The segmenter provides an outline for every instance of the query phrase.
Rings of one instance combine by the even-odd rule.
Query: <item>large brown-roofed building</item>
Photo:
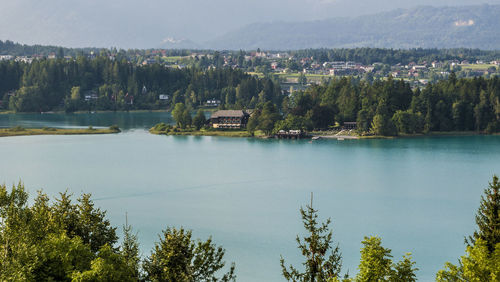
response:
[[[210,122],[213,128],[225,128],[234,129],[245,128],[249,118],[250,114],[243,110],[220,110],[213,113],[210,119]]]

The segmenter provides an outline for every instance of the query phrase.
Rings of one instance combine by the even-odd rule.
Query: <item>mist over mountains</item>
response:
[[[201,0],[193,0],[194,6],[179,0],[169,2],[154,0],[138,2],[132,0],[88,1],[68,0],[39,1],[33,0],[17,0],[4,3],[4,9],[0,9],[0,40],[9,40],[26,44],[72,47],[113,47],[127,49],[131,48],[198,49],[240,49],[253,50],[258,48],[280,50],[314,48],[373,47],[390,48],[461,48],[500,49],[500,0],[479,0],[483,2],[494,3],[469,6],[438,6],[450,4],[451,0],[434,0],[433,4],[440,7],[423,6],[405,9],[412,6],[411,0],[380,0],[375,3],[368,0],[286,0],[246,2],[242,0],[217,0],[220,5],[212,5]],[[470,4],[473,0],[454,0],[453,5]],[[372,10],[385,12],[362,15]],[[430,0],[422,0],[417,3],[431,3]],[[396,9],[387,12],[392,6]]]
[[[284,50],[312,48],[376,47],[385,48],[456,48],[461,47],[487,49],[500,49],[500,5],[476,5],[459,7],[436,7],[424,6],[411,9],[402,9],[351,18],[333,18],[325,20],[300,22],[277,22],[252,24],[233,31],[203,44],[204,47],[216,49],[261,49]]]

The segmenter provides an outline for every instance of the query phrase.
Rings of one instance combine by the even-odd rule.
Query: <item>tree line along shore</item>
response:
[[[104,56],[89,58],[81,56],[74,60],[37,60],[29,64],[9,61],[0,61],[0,90],[3,108],[15,112],[42,112],[60,110],[68,112],[106,110],[174,110],[177,104],[182,104],[188,109],[253,110],[252,116],[248,121],[247,131],[261,130],[266,136],[284,129],[308,131],[333,129],[347,122],[356,122],[356,131],[359,136],[390,136],[450,131],[469,131],[495,133],[500,131],[500,78],[496,76],[489,78],[458,78],[453,72],[445,79],[419,87],[414,87],[406,81],[389,76],[381,79],[370,80],[360,77],[336,77],[331,80],[299,90],[287,91],[272,75],[260,77],[250,75],[238,69],[226,68],[169,68],[156,64],[140,66],[134,65],[126,60],[121,61]]]
[[[0,280],[5,281],[235,281],[237,277],[236,263],[227,264],[224,259],[225,249],[217,245],[211,237],[206,240],[194,239],[191,230],[170,226],[163,230],[149,255],[144,258],[140,256],[138,236],[125,219],[121,243],[116,233],[117,227],[112,226],[106,216],[106,212],[95,206],[89,194],[84,194],[74,201],[68,192],[60,193],[59,198],[51,199],[40,190],[33,201],[28,201],[28,194],[21,182],[9,190],[5,185],[0,185]],[[318,221],[318,210],[313,207],[312,193],[310,204],[300,208],[300,214],[305,229],[303,237],[297,236],[296,240],[304,261],[302,266],[287,265],[285,257],[275,262],[281,266],[283,277],[289,281],[342,281],[346,282],[391,281],[416,281],[419,268],[409,252],[398,261],[394,260],[390,249],[383,246],[379,236],[366,236],[362,242],[358,272],[354,275],[342,269],[342,253],[339,246],[335,245],[330,218],[323,222]],[[443,268],[436,273],[436,281],[497,281],[500,276],[500,182],[496,175],[484,191],[476,216],[477,229],[465,239],[466,251],[457,264],[446,262]]]

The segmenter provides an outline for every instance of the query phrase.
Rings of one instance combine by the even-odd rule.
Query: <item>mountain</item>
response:
[[[199,49],[200,47],[198,44],[188,39],[179,39],[171,37],[170,37],[163,39],[161,43],[157,48],[164,49]]]
[[[467,48],[500,49],[500,5],[476,5],[456,7],[438,7],[422,6],[411,9],[401,9],[369,15],[350,18],[334,18],[318,21],[296,22],[277,22],[252,24],[228,33],[206,43],[206,47],[217,49],[250,49],[285,50],[311,48],[377,47],[384,48]]]

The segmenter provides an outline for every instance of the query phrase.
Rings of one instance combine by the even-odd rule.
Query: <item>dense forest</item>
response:
[[[328,84],[313,86],[302,92],[297,92],[284,99],[282,108],[285,115],[285,122],[278,122],[276,130],[283,129],[278,126],[297,127],[307,129],[318,129],[327,128],[337,122],[341,124],[347,121],[357,121],[358,131],[362,133],[371,132],[378,135],[385,135],[408,134],[435,131],[479,131],[496,132],[500,131],[500,78],[496,77],[489,79],[480,78],[466,79],[459,79],[452,73],[448,79],[429,85],[422,89],[411,89],[410,85],[402,80],[395,80],[390,77],[386,80],[377,80],[372,83],[354,78],[344,78],[333,80]]]
[[[68,48],[59,46],[43,45],[31,45],[16,43],[10,40],[0,41],[0,55],[25,56],[31,56],[38,55],[47,56],[51,54],[54,54],[61,57],[64,56],[70,56],[75,57],[79,55],[88,55],[92,53],[98,54],[105,53],[113,53],[115,54],[120,53],[124,55],[130,55],[140,53],[145,54],[153,50],[133,49],[125,50],[121,49],[119,50],[115,48],[108,49],[104,48]],[[172,56],[185,56],[189,54],[190,50],[183,50],[172,49],[168,50],[164,50],[165,54]]]
[[[375,63],[380,63],[392,65],[400,64],[405,65],[411,62],[420,63],[425,62],[430,63],[434,61],[463,60],[467,60],[473,62],[477,60],[490,61],[497,60],[500,56],[500,51],[462,48],[448,49],[425,49],[421,48],[405,49],[364,48],[349,48],[329,49],[323,48],[321,49],[307,49],[291,51],[292,55],[297,58],[301,58],[312,57],[321,62],[344,61],[353,61],[368,65]]]
[[[194,68],[169,68],[158,64],[137,66],[124,60],[112,59],[103,55],[92,59],[80,55],[76,60],[54,59],[35,60],[30,64],[7,61],[0,62],[0,93],[2,93],[4,105],[17,112],[40,112],[63,108],[69,112],[80,110],[121,110],[144,109],[165,109],[174,104],[181,102],[196,107],[204,105],[208,99],[221,100],[226,106],[243,107],[253,107],[259,102],[273,101],[278,104],[281,100],[281,91],[278,84],[267,78],[260,79],[230,68],[220,68],[205,70]],[[161,100],[160,95],[166,95]]]
[[[224,260],[225,250],[213,242],[211,237],[205,241],[192,239],[192,231],[181,228],[168,227],[163,231],[149,256],[143,259],[140,254],[138,237],[126,220],[123,229],[123,237],[120,245],[115,227],[111,226],[105,212],[95,206],[89,194],[84,194],[75,202],[67,192],[61,194],[57,199],[52,200],[40,191],[34,201],[29,201],[25,186],[21,183],[9,190],[5,185],[0,185],[0,269],[0,280],[5,281],[232,281],[236,280],[235,263],[227,266]],[[354,276],[348,272],[342,276],[342,254],[338,245],[334,245],[330,218],[321,223],[318,218],[318,210],[313,208],[311,197],[311,204],[299,210],[305,230],[302,237],[297,236],[298,248],[305,259],[301,267],[288,266],[282,256],[280,261],[283,277],[289,281],[342,281],[346,282],[385,281],[416,281],[418,269],[409,252],[399,261],[394,261],[389,248],[383,247],[381,238],[377,236],[365,237],[362,243],[358,273]],[[436,281],[497,281],[500,274],[500,182],[496,175],[484,191],[476,217],[477,230],[466,240],[466,254],[460,258],[458,266],[448,262],[436,275]]]

